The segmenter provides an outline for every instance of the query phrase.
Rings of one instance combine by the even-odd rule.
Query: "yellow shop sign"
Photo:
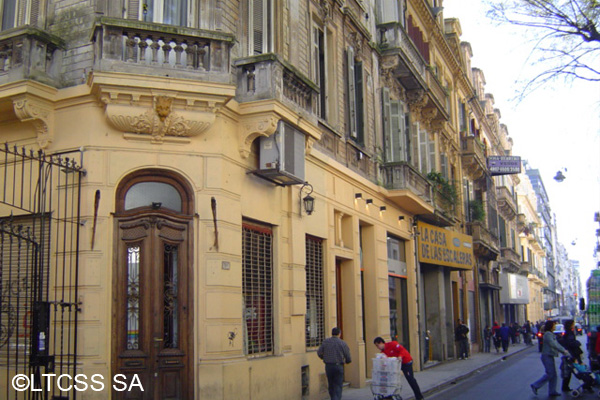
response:
[[[469,270],[473,268],[474,262],[472,239],[473,237],[451,231],[418,221],[418,257],[420,262],[445,266],[458,269]]]

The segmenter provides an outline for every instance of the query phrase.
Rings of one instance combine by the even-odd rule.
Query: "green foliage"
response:
[[[446,179],[441,173],[433,171],[427,174],[427,179],[432,182],[435,188],[444,198],[454,205],[456,204],[458,196],[455,186]]]
[[[484,206],[482,201],[478,200],[471,200],[469,203],[469,209],[472,221],[478,221],[483,222],[485,219],[485,215],[486,215]]]

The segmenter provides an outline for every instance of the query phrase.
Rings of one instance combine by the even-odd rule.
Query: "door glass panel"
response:
[[[167,244],[164,244],[164,286],[163,290],[164,302],[164,335],[163,339],[165,348],[178,348],[178,257],[178,247]]]
[[[140,290],[140,246],[130,246],[127,250],[127,350],[139,350],[139,316],[140,310],[139,306]]]
[[[141,182],[134,185],[126,192],[124,210],[129,210],[140,207],[151,206],[154,208],[166,208],[178,212],[182,212],[182,201],[181,196],[175,187],[169,184],[160,182]]]

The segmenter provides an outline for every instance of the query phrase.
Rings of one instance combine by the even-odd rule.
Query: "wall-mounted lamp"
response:
[[[404,220],[405,218],[405,217],[401,215],[401,216],[398,217],[398,221],[400,222]]]
[[[310,196],[313,191],[313,187],[306,181],[301,188],[299,193],[300,205],[299,211],[299,215],[303,215],[301,211],[303,205],[307,215],[311,215],[314,210],[314,203],[315,199],[311,196]],[[309,191],[306,196],[302,199],[302,193],[306,187]]]
[[[366,199],[366,204],[368,205],[373,204],[373,199]]]
[[[386,211],[387,207],[386,206],[382,206],[378,209],[380,209],[380,212],[382,212]]]
[[[355,193],[355,200],[362,199],[362,193]]]

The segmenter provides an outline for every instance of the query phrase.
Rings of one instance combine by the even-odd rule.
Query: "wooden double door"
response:
[[[183,400],[192,398],[193,393],[191,360],[192,356],[191,307],[190,238],[190,219],[157,213],[121,219],[117,221],[115,292],[113,303],[113,374],[125,375],[128,388],[137,378],[143,387],[143,391],[137,386],[132,386],[131,390],[119,391],[113,390],[114,397],[119,399],[154,400]]]

